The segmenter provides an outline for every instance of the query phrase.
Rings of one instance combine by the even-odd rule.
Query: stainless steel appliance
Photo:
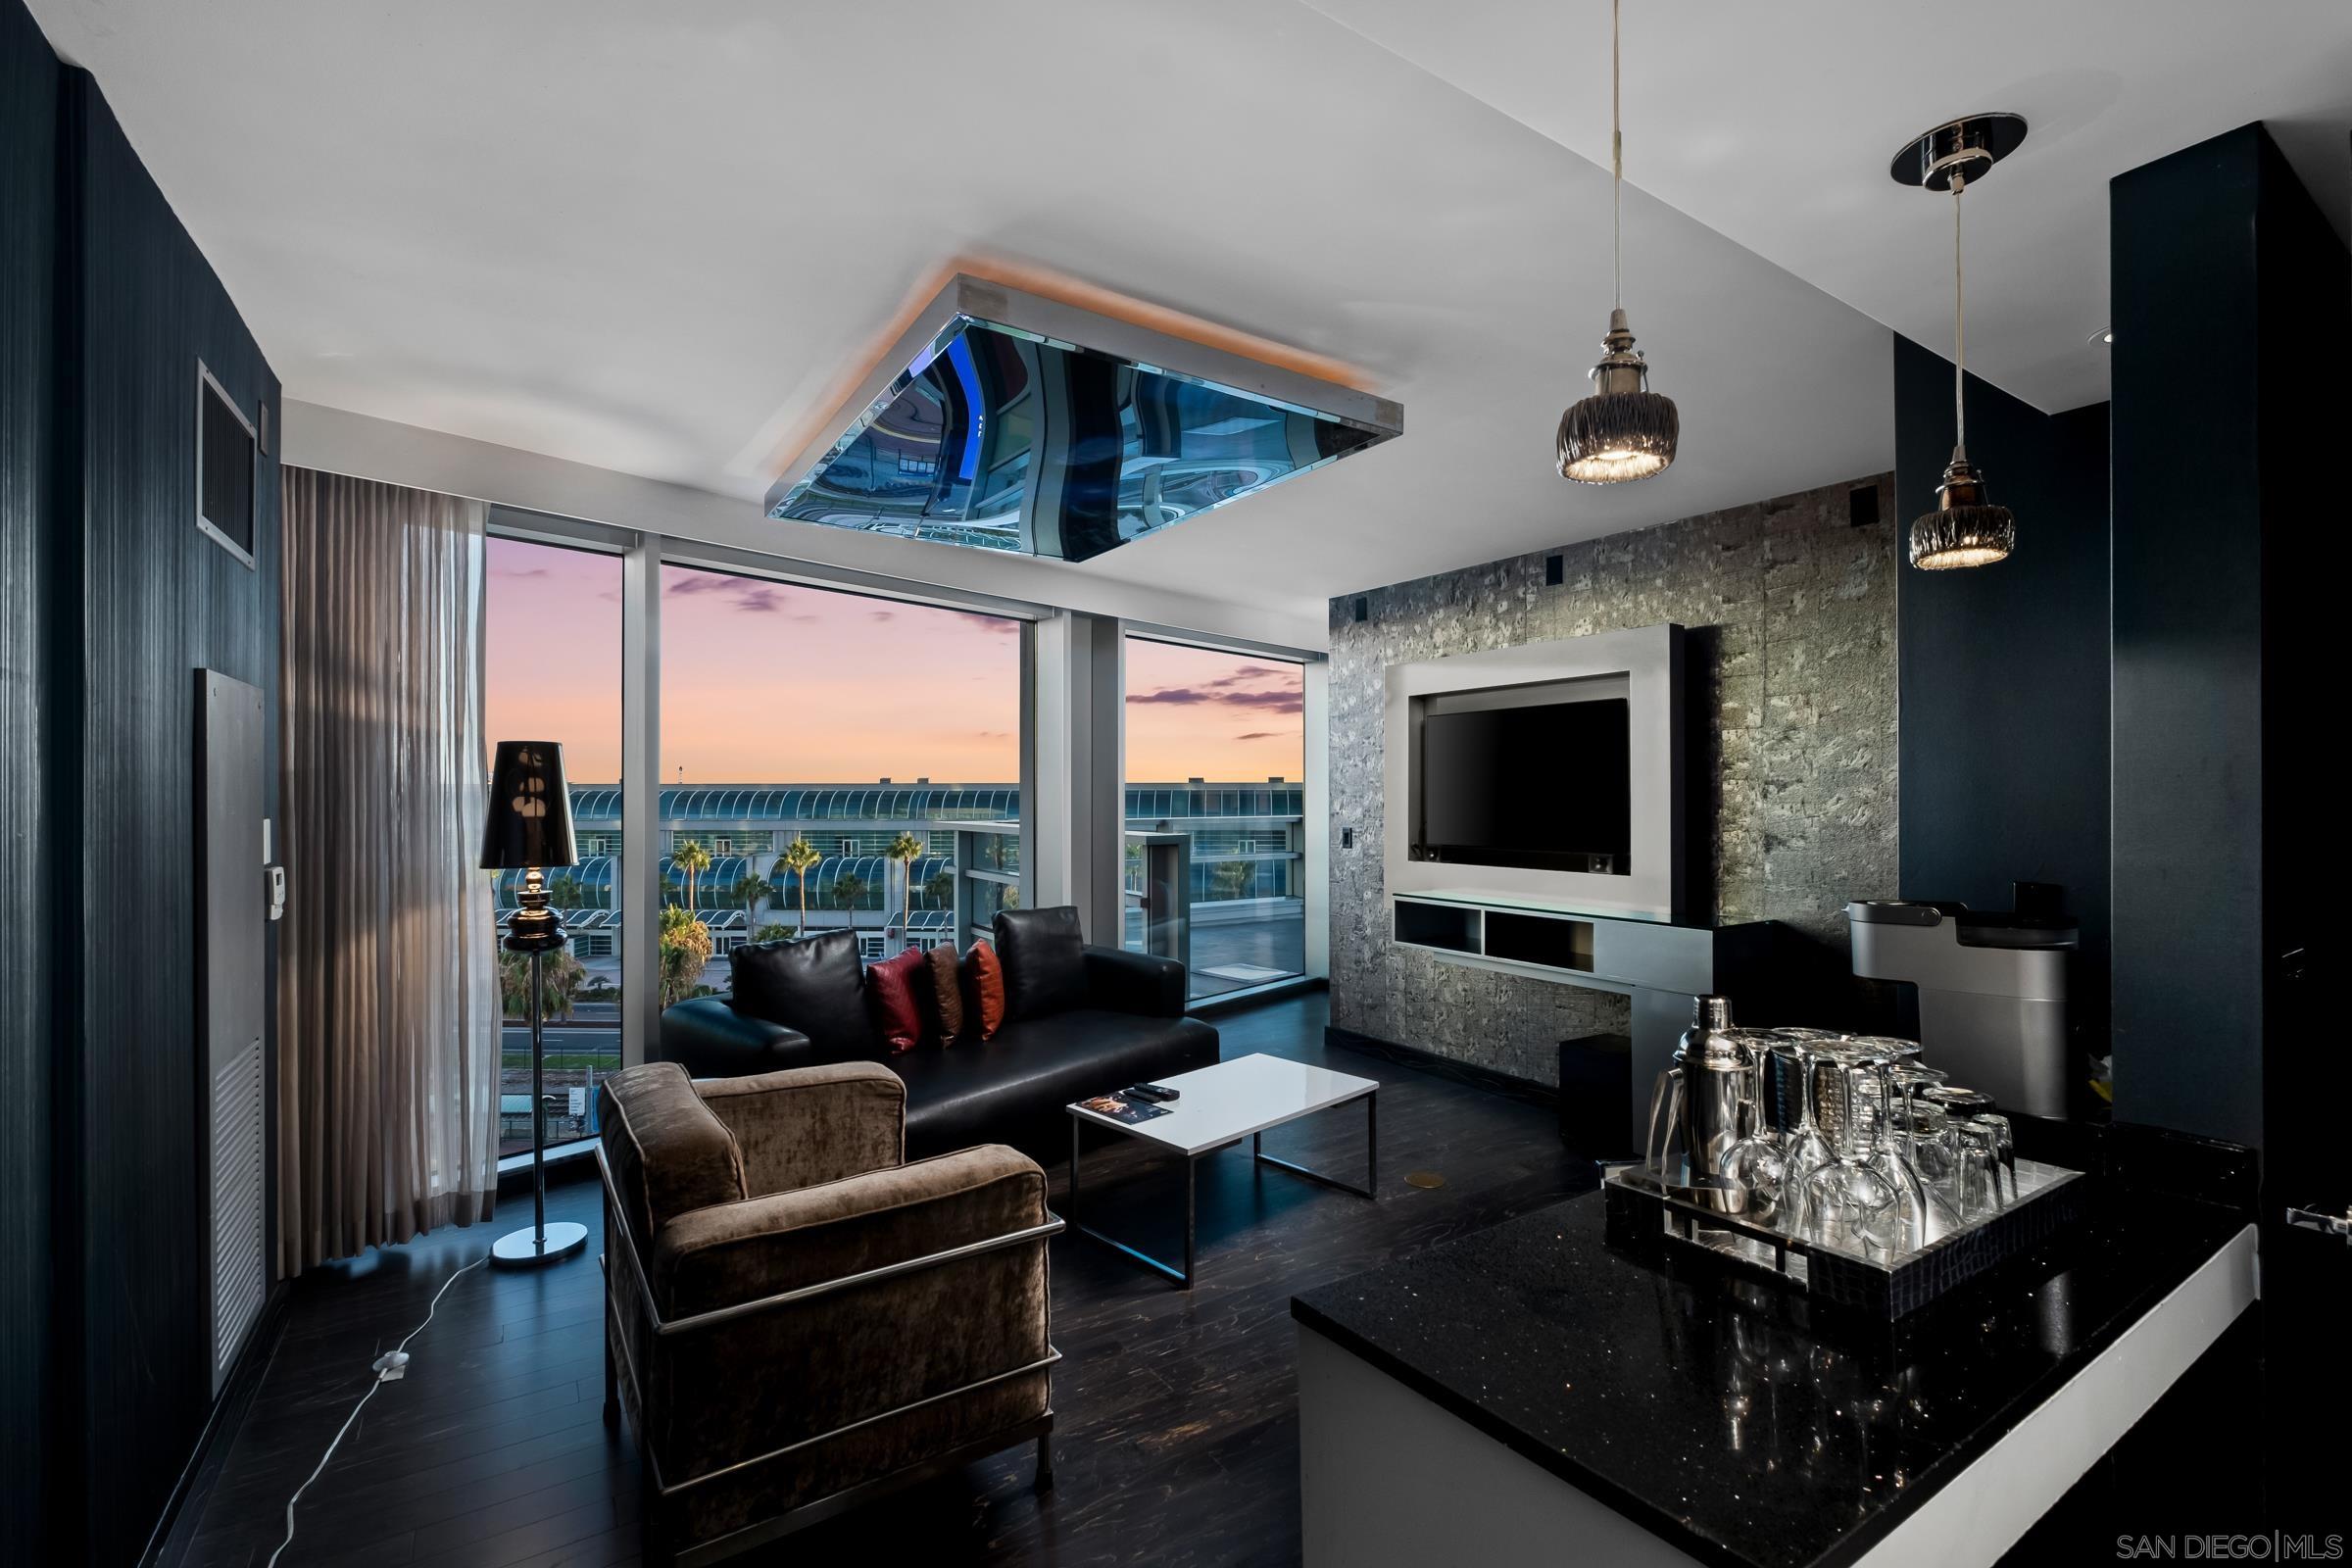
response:
[[[1847,905],[1855,975],[1913,984],[1918,991],[1920,1040],[1928,1058],[1961,1082],[1985,1092],[2006,1111],[2059,1118],[2066,1114],[2066,976],[2069,954],[2080,945],[2077,922],[2057,911],[2058,888],[2021,882],[2011,911],[1978,911],[1950,902],[1862,901]]]

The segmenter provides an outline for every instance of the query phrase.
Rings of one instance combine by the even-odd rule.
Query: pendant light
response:
[[[1680,418],[1673,400],[1647,389],[1646,363],[1635,346],[1622,304],[1622,151],[1618,0],[1612,0],[1612,203],[1614,300],[1602,357],[1590,373],[1594,391],[1570,407],[1561,417],[1557,437],[1558,470],[1565,478],[1597,485],[1643,479],[1664,470],[1676,459]]]
[[[1938,507],[1913,520],[1907,554],[1915,569],[1937,570],[1985,566],[2007,559],[2015,549],[2015,517],[2009,509],[1987,501],[1982,473],[1967,457],[1965,417],[1965,320],[1961,237],[1961,201],[1968,184],[1979,181],[2025,138],[2027,126],[2021,116],[1988,113],[1951,122],[1918,137],[1895,156],[1890,171],[1896,181],[1936,191],[1948,190],[1953,198],[1955,313],[1954,395],[1956,443],[1937,491]]]

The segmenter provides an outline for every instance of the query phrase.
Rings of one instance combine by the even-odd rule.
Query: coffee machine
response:
[[[1979,911],[1961,903],[1937,901],[1857,901],[1847,905],[1853,971],[1859,977],[1911,983],[1917,987],[1920,1040],[1927,1059],[1951,1073],[1955,1081],[1989,1095],[2003,1110],[2050,1118],[2067,1114],[2066,973],[2069,954],[2080,946],[2079,922],[2059,911],[2062,891],[2053,884],[2016,883],[2011,911]]]

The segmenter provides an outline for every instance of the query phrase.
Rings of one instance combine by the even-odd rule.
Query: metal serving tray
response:
[[[1799,1237],[1778,1230],[1768,1221],[1705,1209],[1668,1193],[1653,1171],[1640,1164],[1611,1167],[1602,1182],[1610,1239],[1642,1248],[1659,1243],[1693,1250],[1745,1266],[1817,1299],[1891,1322],[2041,1242],[2082,1215],[2088,1190],[2080,1172],[2022,1158],[2015,1162],[2016,1196],[2000,1207],[1922,1246],[1899,1252]]]

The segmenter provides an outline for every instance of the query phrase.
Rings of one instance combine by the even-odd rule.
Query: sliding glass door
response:
[[[869,960],[956,939],[958,911],[966,931],[1020,896],[1022,620],[671,564],[662,567],[661,731],[662,972],[664,1004],[728,988],[731,954],[745,942],[849,929]]]
[[[1127,831],[1127,946],[1158,952],[1172,930],[1189,950],[1193,997],[1200,999],[1297,977],[1304,972],[1304,672],[1301,664],[1259,655],[1130,637],[1125,644],[1125,823]]]
[[[566,927],[567,947],[543,961],[548,1143],[564,1143],[593,1133],[596,1080],[621,1066],[621,835],[617,805],[622,736],[622,559],[617,555],[495,535],[487,540],[484,640],[485,720],[488,740],[552,740],[562,743],[573,807],[581,863],[548,871],[549,890]],[[499,1132],[502,1155],[529,1150],[531,1133],[528,959],[499,953],[503,1016]],[[494,892],[501,930],[514,912],[521,872],[501,872]]]

